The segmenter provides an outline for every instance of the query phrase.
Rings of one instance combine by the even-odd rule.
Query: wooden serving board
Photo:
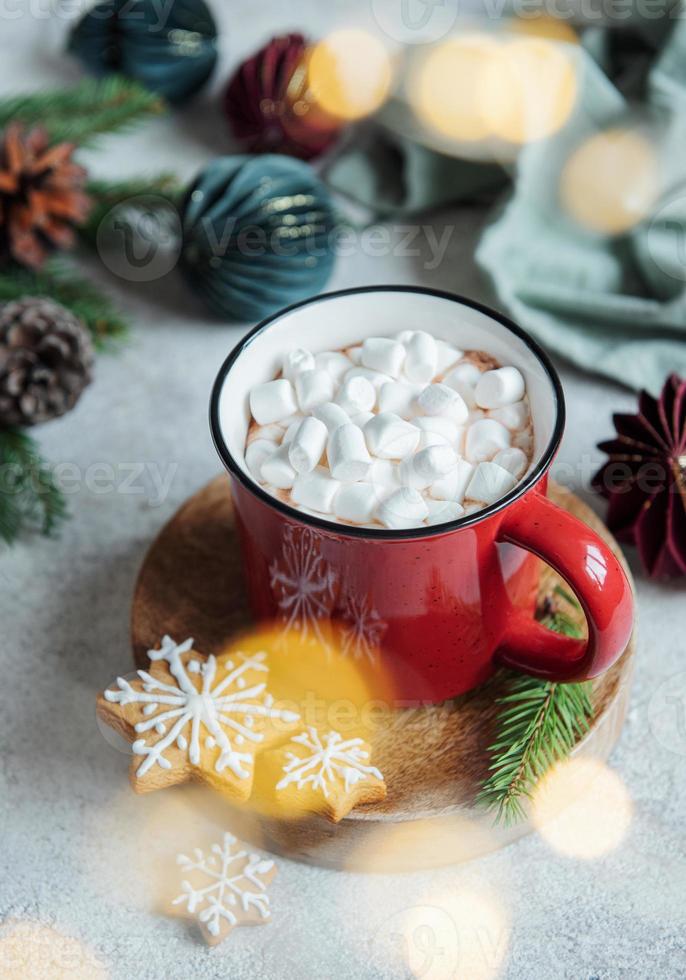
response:
[[[494,826],[491,816],[474,807],[472,801],[488,767],[487,746],[492,742],[497,686],[492,682],[484,688],[444,704],[396,711],[390,723],[375,733],[372,760],[383,771],[389,792],[384,802],[358,807],[337,826],[318,816],[293,822],[227,806],[227,826],[277,853],[327,866],[360,870],[402,870],[443,865],[467,860],[500,847],[532,830],[528,820],[509,827]],[[132,644],[137,667],[148,667],[147,650],[158,645],[163,632],[179,638],[194,636],[196,648],[207,653],[221,649],[233,637],[254,625],[249,615],[228,480],[222,474],[187,501],[154,540],[146,556],[135,588],[132,610]],[[590,731],[574,750],[576,755],[607,759],[620,734],[628,703],[635,645],[635,633],[621,659],[593,684],[595,717]],[[599,518],[573,494],[552,484],[549,496],[594,529],[610,546],[629,573],[619,547]],[[542,601],[561,580],[548,567],[543,570],[540,593]]]

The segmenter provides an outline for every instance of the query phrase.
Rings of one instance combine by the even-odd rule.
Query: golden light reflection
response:
[[[618,774],[599,760],[591,758],[572,758],[556,765],[539,784],[533,799],[532,820],[539,833],[553,849],[562,854],[587,860],[597,858],[615,849],[622,841],[630,825],[632,816],[632,804],[625,786]]]
[[[419,902],[390,916],[374,937],[374,952],[378,958],[385,952],[387,961],[400,958],[402,963],[394,963],[402,972],[424,980],[494,980],[501,972],[510,943],[510,916],[501,899],[495,892],[479,883],[457,882],[455,886],[426,896]]]
[[[575,63],[566,47],[543,38],[523,37],[503,42],[498,51],[498,57],[489,63],[482,80],[483,90],[481,96],[484,108],[484,115],[492,132],[504,140],[519,144],[540,140],[557,132],[568,120],[576,102],[577,92],[577,76]]]
[[[88,948],[78,940],[42,923],[20,919],[6,921],[0,928],[0,976],[5,980],[105,980],[109,975],[108,970]]]
[[[531,18],[516,18],[507,22],[506,29],[511,32],[571,44],[579,44],[579,38],[573,27],[568,21],[548,15],[540,14]]]
[[[314,46],[309,56],[308,71],[309,90],[323,110],[336,117],[347,120],[359,119],[377,110],[388,97],[392,80],[392,68],[390,56],[381,41],[365,31],[351,28],[333,31]]]
[[[491,132],[480,98],[482,81],[490,67],[498,64],[498,43],[489,34],[473,33],[449,38],[428,52],[410,86],[410,97],[415,111],[421,120],[443,135],[455,140],[471,142],[485,139]]]
[[[587,229],[610,235],[624,233],[641,221],[650,213],[658,197],[660,188],[660,173],[657,155],[646,137],[636,130],[624,128],[614,128],[594,135],[576,149],[563,168],[560,180],[560,196],[563,207],[572,218]]]
[[[567,46],[543,37],[504,37],[483,33],[471,33],[450,38],[427,53],[409,86],[409,98],[419,119],[442,135],[457,141],[474,142],[494,138],[517,144],[543,139],[558,131],[567,121],[575,105],[577,96],[577,71],[575,59]]]

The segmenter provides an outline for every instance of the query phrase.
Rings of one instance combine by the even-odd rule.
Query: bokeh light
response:
[[[22,919],[13,919],[4,923],[0,929],[0,976],[5,980],[105,980],[109,975],[108,970],[86,946],[73,937],[67,936],[52,927],[39,922]]]
[[[415,112],[422,121],[441,134],[455,140],[469,142],[486,139],[490,132],[490,125],[485,116],[480,96],[482,81],[488,68],[497,64],[498,44],[489,34],[473,33],[449,38],[429,51],[419,66],[415,78],[410,81],[410,96]]]
[[[632,804],[625,786],[618,774],[595,758],[572,758],[560,763],[551,769],[538,786],[533,799],[532,820],[539,833],[554,850],[565,855],[589,860],[600,857],[618,847],[630,826],[632,814]]]
[[[537,16],[524,18],[519,17],[507,22],[507,30],[513,33],[519,34],[572,44],[579,44],[579,38],[572,25],[566,20],[548,15],[542,14],[537,11]]]
[[[522,37],[503,42],[498,48],[498,56],[488,64],[481,82],[483,86],[481,97],[485,116],[491,133],[509,142],[521,144],[539,140],[554,134],[568,121],[576,102],[577,90],[577,75],[575,62],[566,47],[544,38]]]
[[[453,37],[438,45],[423,57],[409,85],[409,99],[418,118],[430,128],[455,141],[471,143],[494,138],[517,145],[547,137],[555,133],[567,122],[576,103],[578,85],[576,61],[568,45],[538,37],[470,33]]]
[[[628,231],[651,213],[660,191],[660,168],[656,153],[646,136],[634,129],[614,128],[593,135],[575,150],[563,168],[560,179],[560,198],[565,211],[583,227],[592,231],[610,235],[620,234]]]
[[[333,116],[347,120],[359,119],[376,111],[388,97],[392,80],[392,65],[388,51],[377,38],[363,30],[350,28],[333,31],[314,46],[309,56],[308,71],[309,90],[322,109]]]

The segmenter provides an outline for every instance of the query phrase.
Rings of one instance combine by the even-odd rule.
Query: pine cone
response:
[[[607,524],[620,540],[636,545],[644,568],[651,578],[668,578],[686,575],[686,380],[673,375],[668,378],[658,399],[645,392],[641,392],[638,414],[615,414],[614,419],[617,436],[598,445],[609,457],[593,479],[594,488],[609,499]]]
[[[87,172],[71,160],[75,144],[63,143],[50,147],[47,133],[39,126],[24,134],[19,124],[10,124],[0,139],[0,261],[11,259],[27,267],[40,268],[51,249],[68,249],[74,242],[74,227],[85,221],[91,206],[90,199],[83,189]]]
[[[88,330],[76,316],[59,304],[47,298],[25,297],[9,303],[0,309],[0,425],[5,427],[34,425],[62,415],[72,408],[91,379],[94,352]]]

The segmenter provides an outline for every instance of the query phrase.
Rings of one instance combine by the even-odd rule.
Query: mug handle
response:
[[[562,576],[576,595],[585,614],[588,627],[588,639],[577,639],[550,630],[522,610],[511,607],[508,611],[504,633],[496,651],[496,661],[509,668],[553,681],[574,682],[589,679],[607,670],[625,650],[633,627],[634,604],[631,586],[619,562],[604,542],[587,525],[552,502],[543,493],[533,493],[527,501],[527,507],[519,508],[506,516],[499,531],[498,540],[516,545],[535,554]]]

